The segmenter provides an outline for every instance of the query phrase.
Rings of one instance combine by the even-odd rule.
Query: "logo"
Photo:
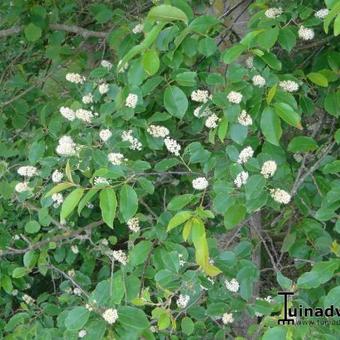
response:
[[[284,292],[278,292],[278,295],[284,295],[284,317],[278,320],[278,325],[285,325],[306,324],[299,320],[310,317],[311,318],[340,317],[340,307],[336,307],[332,305],[326,308],[316,307],[305,307],[300,304],[299,307],[288,307],[288,297],[294,295],[294,292],[288,292],[282,291]],[[330,323],[327,319],[326,323]],[[315,323],[319,324],[322,322],[317,322]],[[334,324],[339,324],[338,322]],[[322,323],[325,324],[325,322]]]

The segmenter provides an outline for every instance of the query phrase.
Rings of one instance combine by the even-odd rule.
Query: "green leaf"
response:
[[[181,10],[175,7],[168,5],[161,5],[159,6],[154,7],[149,11],[148,15],[148,19],[150,20],[157,21],[163,21],[167,22],[178,21],[176,20],[182,21],[187,24],[188,23],[188,19],[185,13]]]
[[[247,48],[243,45],[241,44],[237,44],[226,50],[222,57],[224,63],[229,64],[236,60]]]
[[[340,91],[336,91],[338,92],[331,92],[326,95],[324,103],[324,106],[327,112],[332,115],[336,117],[339,117],[340,115]]]
[[[41,226],[40,225],[37,221],[33,220],[30,221],[25,224],[25,231],[30,234],[32,234],[36,233],[40,230]]]
[[[336,2],[336,3],[332,8],[329,13],[324,19],[324,29],[326,33],[328,33],[328,29],[330,24],[335,17],[340,13],[340,2]]]
[[[35,42],[36,41],[41,37],[42,33],[42,32],[41,28],[32,23],[29,23],[24,29],[24,33],[27,40],[31,42]]]
[[[178,226],[182,224],[192,217],[192,211],[183,211],[178,213],[173,217],[172,217],[168,224],[167,231],[169,231]]]
[[[76,185],[72,184],[74,183],[64,182],[58,184],[49,191],[46,193],[44,197],[47,197],[53,195],[55,193],[57,193],[67,189]]]
[[[274,340],[272,339],[279,340],[286,340],[287,329],[285,327],[275,326],[277,327],[270,328],[265,332],[262,338],[262,340]]]
[[[34,142],[30,147],[28,157],[30,161],[33,165],[37,163],[43,156],[45,151],[45,143],[43,142]]]
[[[277,115],[281,117],[284,121],[290,125],[299,129],[302,129],[301,123],[301,119],[300,115],[296,112],[294,110],[291,106],[285,103],[276,103],[275,105],[274,103],[274,108]]]
[[[94,196],[99,190],[97,189],[90,189],[84,196],[80,201],[77,209],[78,215],[80,215],[80,214],[83,209],[91,200]]]
[[[334,22],[334,36],[338,36],[340,33],[340,14],[338,14]]]
[[[277,272],[276,275],[277,282],[278,282],[282,289],[289,290],[291,289],[292,284],[292,280],[291,280],[283,275],[281,272]]]
[[[279,118],[275,113],[272,108],[268,107],[266,107],[262,113],[261,120],[260,124],[262,132],[266,139],[266,140],[272,144],[279,146],[279,142],[282,134],[281,122]]]
[[[246,214],[246,209],[244,205],[240,204],[236,204],[228,208],[224,216],[224,224],[227,230],[231,230],[232,229],[237,225],[245,218]]]
[[[223,142],[227,134],[228,126],[228,119],[225,117],[224,116],[218,125],[218,130],[217,135],[218,133],[218,138],[219,138],[221,142]]]
[[[147,240],[144,240],[135,245],[130,251],[129,254],[129,264],[136,266],[140,264],[144,263],[149,253],[152,248],[152,242]]]
[[[264,31],[259,33],[256,38],[257,44],[262,48],[268,50],[274,46],[278,38],[279,32],[279,27],[275,26],[274,28],[270,28],[265,30]]]
[[[340,304],[340,286],[338,286],[331,289],[326,296],[324,300],[324,307],[326,308],[332,306],[330,305],[339,306]]]
[[[138,198],[136,193],[134,189],[130,186],[126,184],[121,187],[120,193],[119,204],[120,211],[122,215],[125,222],[126,222],[132,217],[136,214],[138,207]]]
[[[214,39],[212,38],[208,38],[208,37],[200,40],[198,46],[198,51],[205,56],[208,57],[214,54],[217,49],[217,45]]]
[[[180,210],[190,203],[194,198],[195,197],[191,194],[185,194],[183,195],[175,196],[175,197],[171,199],[171,200],[168,204],[167,209],[170,210],[177,211],[175,210]]]
[[[183,118],[183,117],[186,112],[188,108],[188,101],[186,96],[184,92],[179,88],[175,86],[168,86],[165,91],[164,94],[164,105],[167,111],[172,115],[180,119]]]
[[[310,72],[312,73],[307,74],[307,78],[315,84],[320,86],[323,87],[327,87],[328,85],[328,81],[326,77],[323,74],[315,72]]]
[[[149,327],[149,322],[144,312],[138,308],[126,306],[121,306],[118,310],[119,323],[125,326],[129,329],[143,330]]]
[[[100,207],[102,215],[103,221],[111,228],[113,228],[113,222],[115,217],[117,205],[117,201],[115,191],[111,188],[108,188],[101,190],[99,195]]]
[[[274,86],[270,88],[267,94],[266,99],[267,104],[270,105],[270,104],[275,96],[275,95],[277,91],[277,84],[274,85]]]
[[[183,73],[178,73],[175,78],[176,82],[180,85],[182,86],[186,86],[191,87],[196,86],[197,80],[196,81],[197,75],[197,73],[195,72],[181,72]]]
[[[292,48],[296,45],[296,36],[293,32],[289,27],[287,27],[280,30],[278,40],[280,44],[282,47],[283,48],[289,52],[293,49]]]
[[[77,188],[68,195],[64,201],[61,208],[60,216],[61,220],[65,220],[73,211],[76,207],[78,203],[83,195],[84,191],[85,190],[81,188]]]
[[[88,320],[90,315],[90,311],[88,311],[85,307],[81,307],[79,306],[74,308],[70,311],[68,313],[65,320],[65,327],[69,330],[71,330],[76,331],[81,329],[84,327]]]
[[[24,267],[18,267],[14,269],[12,273],[12,277],[15,278],[19,278],[23,277],[29,273],[29,269]]]
[[[193,333],[194,329],[194,322],[188,317],[184,317],[181,322],[181,328],[183,333],[189,336],[190,335]]]
[[[144,70],[149,76],[156,74],[160,66],[160,62],[157,51],[153,49],[145,52],[142,58],[142,62]]]
[[[305,136],[299,136],[293,138],[288,145],[287,151],[294,152],[294,153],[299,152],[307,152],[317,150],[318,146],[316,142],[313,138]]]
[[[282,63],[274,54],[267,52],[260,56],[260,57],[268,66],[275,70],[280,71],[282,67]]]

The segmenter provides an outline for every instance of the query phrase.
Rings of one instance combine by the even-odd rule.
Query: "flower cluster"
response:
[[[87,331],[83,329],[84,330],[80,330],[78,333],[78,337],[81,338],[85,337],[87,335]]]
[[[242,150],[241,151],[239,155],[237,163],[238,162],[239,164],[243,164],[247,163],[250,158],[252,158],[254,151],[250,145]]]
[[[71,250],[74,254],[78,254],[79,253],[79,249],[77,245],[73,245],[71,246]]]
[[[248,172],[243,171],[239,173],[236,177],[234,181],[234,185],[235,184],[237,188],[239,188],[243,185],[245,185],[247,181],[249,176]]]
[[[222,317],[222,321],[224,325],[225,324],[226,325],[234,322],[233,315],[232,313],[224,313]]]
[[[166,147],[169,152],[175,154],[173,155],[179,156],[180,154],[181,147],[176,140],[168,137],[164,139],[164,142]]]
[[[198,177],[192,181],[192,185],[195,190],[205,190],[208,186],[209,184],[206,178],[204,177]]]
[[[199,106],[196,108],[195,109],[193,113],[195,117],[199,118],[211,115],[212,113],[212,111],[207,107],[203,109],[203,106]]]
[[[183,294],[179,295],[178,299],[177,300],[177,306],[182,309],[186,308],[189,302],[190,298],[190,296],[186,295],[181,295]]]
[[[315,13],[315,17],[320,19],[324,19],[329,13],[329,10],[326,8],[324,8],[319,10]]]
[[[147,128],[147,132],[151,135],[156,138],[164,138],[169,135],[169,131],[166,127],[157,125],[151,125]]]
[[[102,177],[95,177],[94,180],[94,184],[95,186],[100,185],[108,185],[110,184],[108,180],[106,178]]]
[[[234,104],[238,104],[242,101],[243,95],[240,93],[235,91],[231,91],[227,96],[227,98],[229,102]]]
[[[54,208],[58,208],[63,202],[63,195],[60,193],[54,193],[51,197],[54,203],[53,206]]]
[[[86,78],[77,73],[67,73],[66,76],[66,80],[72,83],[79,84],[83,84],[85,82]]]
[[[37,175],[38,171],[36,167],[32,166],[22,166],[18,168],[17,173],[22,176],[27,177],[32,177],[36,175]]]
[[[136,107],[138,100],[138,96],[136,94],[130,93],[127,97],[125,102],[125,106],[133,109]]]
[[[252,69],[254,66],[254,60],[253,56],[249,56],[245,61],[246,67],[250,69]]]
[[[101,66],[109,70],[111,70],[113,66],[112,63],[106,60],[102,60],[101,62]]]
[[[136,233],[137,232],[140,230],[139,221],[140,220],[136,217],[129,219],[127,222],[128,227],[131,231]]]
[[[291,195],[287,192],[284,190],[277,188],[270,190],[271,197],[277,202],[281,204],[287,204],[289,203],[291,199]]]
[[[252,79],[253,85],[261,88],[265,86],[266,82],[265,78],[260,75],[256,75],[252,77]]]
[[[64,136],[59,139],[57,149],[56,147],[56,151],[59,155],[67,157],[68,156],[72,156],[76,154],[76,145],[70,136]]]
[[[279,85],[284,91],[289,92],[296,92],[299,88],[299,84],[294,81],[290,80],[279,81]]]
[[[109,153],[108,155],[108,159],[112,164],[113,165],[121,165],[123,161],[125,161],[128,159],[125,159],[123,154],[119,153]]]
[[[142,24],[137,24],[132,30],[133,33],[135,34],[142,33],[144,28],[144,25]]]
[[[112,132],[108,129],[104,129],[100,131],[99,134],[100,139],[104,142],[108,141],[111,137],[112,136]]]
[[[93,113],[91,111],[84,109],[77,109],[75,112],[75,116],[79,119],[87,123],[91,123],[93,117]]]
[[[191,94],[191,99],[196,102],[203,103],[208,103],[206,102],[210,99],[209,92],[206,90],[201,90],[200,89],[193,91]]]
[[[89,94],[83,96],[82,98],[82,102],[85,104],[89,104],[93,103],[93,96],[90,92]]]
[[[112,252],[112,255],[115,260],[119,262],[123,265],[126,265],[128,261],[126,254],[121,250],[117,250],[116,252],[116,250]]]
[[[54,170],[54,172],[52,174],[52,180],[54,183],[58,183],[61,182],[62,178],[63,180],[63,173],[58,170]]]
[[[265,16],[270,19],[274,19],[281,15],[283,12],[282,8],[280,6],[279,8],[273,7],[274,8],[270,8],[265,11]]]
[[[140,151],[142,149],[142,145],[137,138],[133,137],[132,134],[132,130],[127,130],[129,131],[123,131],[121,137],[123,141],[126,141],[130,143],[130,144],[129,148],[132,150],[136,150]]]
[[[103,314],[102,315],[105,321],[111,325],[115,323],[118,318],[118,313],[116,309],[111,308],[106,310],[105,310]]]
[[[25,192],[30,190],[30,188],[27,182],[20,182],[18,183],[17,183],[15,187],[15,191],[19,193]]]
[[[27,304],[29,305],[34,303],[35,301],[30,295],[26,294],[25,293],[22,297],[23,301]]]
[[[307,28],[302,25],[299,29],[298,31],[298,35],[301,39],[306,41],[311,40],[314,38],[315,34],[313,30],[314,29]]]
[[[216,128],[218,126],[217,123],[218,123],[220,119],[219,118],[216,114],[213,114],[211,115],[207,118],[205,122],[205,126],[210,129]]]
[[[233,279],[229,281],[227,280],[225,280],[225,285],[228,290],[232,292],[237,292],[239,290],[239,286],[240,286],[238,281],[234,278]]]
[[[65,118],[70,121],[73,121],[74,120],[76,116],[75,117],[75,113],[71,108],[62,106],[59,110],[60,114]]]
[[[244,126],[248,126],[252,125],[253,122],[251,116],[244,110],[242,110],[238,118],[239,125],[240,124]]]
[[[99,85],[98,88],[99,93],[103,95],[104,94],[106,94],[109,90],[109,85],[107,83],[103,83]]]
[[[277,165],[275,161],[270,160],[265,162],[264,162],[261,169],[261,174],[266,178],[272,177],[275,173],[277,169]]]

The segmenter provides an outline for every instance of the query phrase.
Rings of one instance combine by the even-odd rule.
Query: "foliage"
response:
[[[82,6],[73,1],[45,2],[42,6],[30,1],[3,1],[0,6],[3,29],[13,28],[11,32],[1,34],[2,43],[0,174],[0,258],[0,331],[4,339],[74,339],[81,337],[88,339],[197,339],[252,338],[299,339],[307,338],[336,339],[338,325],[281,326],[277,321],[283,314],[283,298],[276,293],[281,290],[295,291],[294,305],[326,306],[339,300],[339,223],[340,191],[338,149],[340,134],[338,124],[340,96],[339,87],[340,56],[338,35],[340,31],[340,2],[336,0],[271,2],[258,0],[249,6],[248,33],[233,43],[226,43],[227,37],[234,37],[232,11],[219,17],[205,14],[208,4],[175,0],[135,9],[134,5],[116,8],[108,2],[91,2]],[[315,12],[326,7],[328,11],[323,18]]]

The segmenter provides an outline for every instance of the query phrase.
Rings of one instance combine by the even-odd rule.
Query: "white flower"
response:
[[[319,10],[315,13],[315,17],[320,19],[324,19],[329,13],[329,10],[326,8],[324,8]]]
[[[19,193],[29,191],[30,189],[30,187],[29,187],[27,182],[21,182],[17,183],[15,187],[15,191]]]
[[[106,94],[109,90],[109,85],[107,83],[103,83],[99,85],[98,89],[100,94]]]
[[[298,90],[299,88],[299,84],[294,81],[290,80],[279,81],[279,85],[284,91],[289,92],[294,92]]]
[[[123,60],[119,61],[117,67],[118,73],[121,73],[125,71],[125,69],[126,71],[128,67],[128,63],[126,63],[123,65],[122,66],[122,61]]]
[[[101,66],[108,69],[109,70],[111,70],[113,65],[112,64],[112,63],[106,60],[102,60],[101,62]]]
[[[275,189],[270,189],[270,193],[272,198],[277,202],[281,204],[287,204],[289,203],[291,199],[291,195],[287,192],[284,190],[277,188]]]
[[[28,177],[32,177],[36,175],[37,175],[37,168],[33,166],[22,166],[18,168],[17,173],[22,176]]]
[[[194,111],[193,113],[195,117],[199,118],[211,115],[212,113],[212,112],[208,107],[204,109],[203,110],[202,106],[198,106]]]
[[[169,135],[169,131],[166,127],[157,125],[151,125],[147,128],[147,132],[151,135],[156,138],[164,138]]]
[[[136,107],[138,100],[138,96],[136,94],[130,93],[127,97],[125,102],[125,106],[130,108],[134,108],[133,109]]]
[[[79,253],[79,249],[78,249],[77,245],[73,245],[71,246],[71,250],[74,254],[78,254]]]
[[[78,337],[81,338],[85,337],[87,335],[87,331],[83,329],[84,330],[80,330],[78,333]]]
[[[83,84],[85,82],[86,78],[77,73],[67,73],[66,76],[66,80],[72,83],[79,84]]]
[[[110,324],[114,324],[118,318],[118,314],[116,309],[113,309],[112,308],[105,310],[105,311],[102,315],[102,316],[106,322],[108,322]]]
[[[136,150],[140,151],[142,149],[142,145],[137,138],[133,137],[132,134],[132,130],[127,130],[129,131],[123,131],[121,137],[123,141],[128,141],[130,144],[129,148],[132,150]]]
[[[186,295],[182,295],[182,293],[177,300],[177,306],[182,309],[186,308],[186,306],[187,306],[190,299],[190,296]]]
[[[227,96],[228,101],[231,103],[238,104],[242,101],[243,95],[240,93],[235,91],[231,91]]]
[[[180,154],[181,147],[176,140],[172,139],[168,137],[164,139],[164,142],[166,147],[169,152],[175,154],[173,155],[179,156]]]
[[[301,39],[306,41],[311,40],[314,38],[315,34],[313,30],[313,29],[303,27],[305,26],[300,26],[299,30],[298,31],[298,35]]]
[[[53,205],[56,209],[57,208],[62,204],[64,200],[63,199],[63,195],[60,193],[54,193],[51,197],[54,203]]]
[[[75,112],[71,109],[67,107],[61,107],[59,110],[59,111],[62,116],[70,121],[73,121],[75,118]]]
[[[52,174],[52,180],[54,183],[58,183],[62,180],[63,176],[63,173],[58,170],[55,170]]]
[[[228,290],[232,292],[237,292],[239,289],[239,283],[234,277],[231,281],[225,280],[225,285]]]
[[[204,177],[198,177],[192,181],[192,185],[195,190],[205,190],[208,186],[209,184],[206,178]]]
[[[109,153],[108,156],[108,160],[114,165],[121,165],[124,160],[127,160],[124,157],[124,155],[120,153]]]
[[[112,134],[112,132],[108,129],[104,129],[100,131],[99,136],[102,141],[105,142],[111,138]]]
[[[59,144],[56,149],[56,151],[59,155],[64,156],[71,156],[76,154],[76,150],[75,149],[76,145],[73,141],[71,137],[67,136],[64,136],[59,139]]]
[[[14,289],[11,294],[13,295],[11,296],[17,296],[18,294],[18,290],[16,289]]]
[[[247,68],[252,69],[254,67],[253,62],[254,62],[254,58],[253,56],[249,56],[245,61],[246,65]]]
[[[119,251],[113,251],[112,254],[113,258],[117,261],[121,263],[122,265],[126,265],[128,260],[127,261],[127,257],[126,254],[121,250],[117,250]]]
[[[277,169],[277,165],[275,161],[270,160],[265,162],[264,162],[261,169],[261,174],[266,178],[272,177],[275,173]]]
[[[136,217],[132,218],[130,218],[127,222],[128,227],[131,231],[136,233],[137,232],[140,230],[139,221],[140,220]]]
[[[211,115],[207,118],[205,122],[205,126],[210,129],[216,128],[217,126],[218,121],[220,120],[216,114],[213,114]]]
[[[243,171],[239,173],[236,177],[234,181],[234,185],[235,184],[237,188],[239,188],[243,185],[246,184],[247,181],[249,176],[248,172]]]
[[[252,77],[252,81],[254,86],[256,86],[260,87],[260,88],[265,86],[266,82],[265,78],[260,75],[256,75]]]
[[[76,289],[75,287],[73,291],[74,295],[81,296],[82,292],[80,288],[76,287]]]
[[[81,120],[87,123],[91,123],[93,117],[93,113],[91,111],[83,109],[77,109],[75,113],[76,117]]]
[[[253,156],[254,152],[254,151],[251,146],[248,146],[241,151],[239,155],[237,163],[238,162],[240,164],[244,164]]]
[[[75,277],[76,274],[74,269],[72,269],[67,272],[68,276],[73,277],[71,278]]]
[[[85,307],[87,310],[92,311],[93,311],[93,307],[89,304],[86,304]]]
[[[108,185],[110,184],[108,180],[106,178],[102,177],[95,177],[94,179],[94,183],[95,187],[97,185]]]
[[[283,12],[281,7],[277,8],[273,7],[274,8],[270,8],[265,11],[265,15],[267,18],[274,19],[282,14]]]
[[[99,242],[103,245],[106,246],[108,246],[109,243],[107,239],[103,239]]]
[[[191,99],[196,102],[205,103],[210,99],[209,94],[210,93],[206,90],[199,90],[199,89],[197,90],[192,92],[191,95]]]
[[[33,304],[35,300],[30,296],[28,294],[24,294],[22,297],[23,301],[27,304],[30,305],[28,304]]]
[[[225,325],[228,324],[233,323],[234,319],[233,318],[233,314],[231,313],[224,313],[222,317],[222,321],[224,325],[225,323]]]
[[[142,24],[137,24],[132,30],[133,33],[135,34],[142,33],[144,28],[144,25]]]
[[[238,118],[239,125],[240,124],[244,126],[248,126],[252,125],[253,122],[251,116],[244,110],[242,110]]]
[[[263,299],[269,303],[272,303],[273,301],[273,300],[272,296],[269,295]]]
[[[82,97],[82,102],[85,104],[89,104],[93,103],[93,96],[92,94],[88,94]]]

